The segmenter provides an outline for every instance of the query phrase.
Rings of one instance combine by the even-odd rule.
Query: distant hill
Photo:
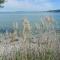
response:
[[[60,12],[60,8],[59,10],[50,10],[46,12]]]
[[[9,11],[5,12],[0,12],[1,13],[39,13],[50,12],[60,12],[60,9],[56,10],[52,10],[44,11],[19,11],[7,12]]]

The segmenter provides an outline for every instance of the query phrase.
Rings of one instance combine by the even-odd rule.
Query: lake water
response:
[[[30,13],[19,13],[15,12],[17,13],[0,13],[0,32],[6,32],[4,31],[8,30],[12,31],[13,26],[13,22],[17,22],[19,26],[19,29],[23,28],[22,27],[22,21],[25,16],[29,21],[32,27],[33,26],[34,28],[35,24],[35,23],[39,23],[43,15],[44,16],[50,16],[54,18],[56,22],[57,21],[59,24],[60,26],[60,13],[58,13],[52,12],[54,13],[50,12],[46,12],[36,13],[31,12],[33,13],[28,12]]]

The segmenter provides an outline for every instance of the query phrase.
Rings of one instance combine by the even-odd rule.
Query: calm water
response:
[[[17,22],[19,26],[19,29],[23,28],[22,27],[22,21],[25,16],[29,21],[32,27],[33,26],[34,28],[35,23],[39,23],[43,15],[44,16],[50,16],[54,18],[56,22],[57,21],[60,25],[60,13],[52,13],[47,12],[43,13],[0,13],[0,32],[5,32],[6,30],[10,30],[11,31],[13,27],[13,22]]]

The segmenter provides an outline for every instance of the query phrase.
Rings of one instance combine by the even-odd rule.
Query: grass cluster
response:
[[[58,28],[59,30],[59,25],[55,23],[57,22],[51,17],[45,17],[39,22],[41,23],[36,23],[34,30],[31,29],[34,27],[31,27],[29,22],[25,17],[23,20],[23,27],[22,31],[18,30],[18,24],[17,23],[13,23],[13,27],[14,31],[13,33],[8,33],[10,32],[6,31],[5,36],[5,40],[9,40],[10,38],[11,42],[10,40],[11,43],[15,41],[15,42],[21,40],[19,39],[17,38],[22,38],[22,43],[21,41],[22,44],[19,48],[17,52],[14,47],[11,52],[12,53],[8,53],[7,56],[5,53],[7,52],[3,53],[3,55],[0,56],[0,60],[60,60],[60,46],[59,48],[60,44],[60,33],[57,32]]]

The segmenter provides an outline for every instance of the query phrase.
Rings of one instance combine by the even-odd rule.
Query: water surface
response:
[[[32,13],[34,12],[29,13],[31,12],[25,13],[18,12],[20,13],[16,12],[12,13],[14,12],[10,13],[0,13],[0,32],[5,32],[6,30],[10,30],[11,31],[13,27],[13,22],[17,22],[19,26],[19,29],[23,28],[22,27],[22,21],[25,16],[29,21],[32,27],[34,27],[36,23],[39,23],[43,15],[44,16],[50,16],[54,18],[56,22],[58,22],[60,25],[60,13],[52,12],[54,13],[50,12],[46,12],[34,13],[36,12]]]

